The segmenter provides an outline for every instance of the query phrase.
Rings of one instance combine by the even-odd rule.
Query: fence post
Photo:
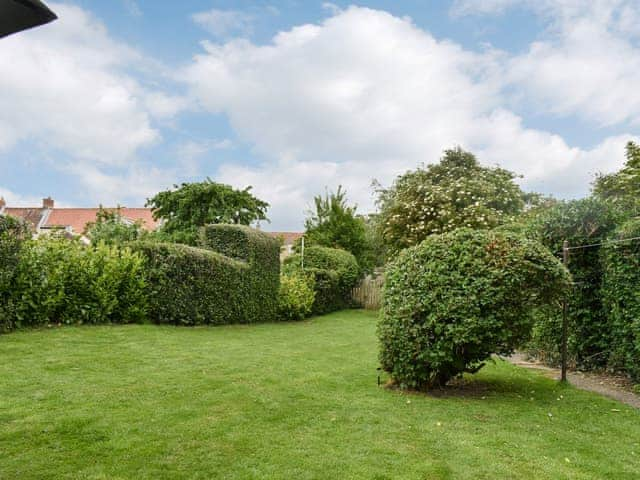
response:
[[[566,294],[565,295],[562,306],[562,328],[561,351],[561,382],[567,382],[567,361],[568,323],[567,312],[568,308]],[[562,249],[563,257],[563,265],[568,269],[569,255],[569,244],[567,240],[564,240]]]

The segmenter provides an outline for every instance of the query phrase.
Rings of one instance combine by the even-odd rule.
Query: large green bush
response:
[[[312,313],[318,315],[350,307],[351,303],[351,291],[358,281],[360,273],[357,261],[352,254],[344,250],[325,247],[313,246],[304,249],[304,266],[301,254],[294,254],[285,259],[283,268],[286,273],[304,272],[306,274],[312,276],[315,293],[315,300],[313,306]]]
[[[26,242],[12,283],[9,301],[13,312],[10,327],[35,326],[53,323],[125,323],[143,321],[146,315],[146,303],[143,258],[129,249],[100,244],[94,247],[87,247],[76,241],[60,238],[45,238]]]
[[[133,242],[132,247],[146,257],[150,290],[150,317],[153,322],[188,325],[207,324],[247,323],[276,320],[277,316],[279,285],[279,247],[277,241],[263,233],[248,227],[222,224],[203,227],[200,234],[200,243],[203,249],[176,244],[153,242]]]
[[[531,313],[533,308],[555,301],[569,286],[569,274],[557,259],[541,244],[515,234],[461,229],[441,235],[432,235],[417,246],[406,249],[387,267],[382,312],[378,333],[381,347],[380,356],[382,366],[402,387],[428,388],[444,384],[459,373],[477,371],[493,353],[508,354],[528,338],[533,321]]]
[[[599,246],[570,250],[569,269],[575,282],[571,292],[568,296],[570,325],[569,330],[569,354],[574,363],[582,368],[604,367],[607,362],[607,353],[613,340],[612,329],[602,303],[601,293],[602,271]],[[569,242],[570,247],[598,244],[606,240],[623,219],[623,215],[609,203],[592,198],[562,202],[542,211],[532,219],[530,226],[532,232],[550,251],[560,256],[564,239]],[[556,363],[559,358],[561,311],[542,309],[539,313],[530,347],[531,351],[550,363]]]
[[[619,241],[622,240],[640,237],[640,218],[628,222],[619,227],[610,239],[617,242],[606,244],[602,249],[603,271],[602,297],[611,330],[611,341],[607,355],[608,367],[627,372],[635,381],[640,382],[640,241]]]
[[[313,285],[313,279],[303,275],[296,274],[290,275],[282,275],[280,281],[280,288],[278,310],[279,318],[283,320],[301,320],[307,317],[311,314],[315,296]]]

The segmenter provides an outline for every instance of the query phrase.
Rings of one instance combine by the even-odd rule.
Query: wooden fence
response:
[[[384,276],[382,275],[375,276],[368,275],[352,291],[352,299],[355,304],[367,309],[375,310],[380,308],[382,296],[382,288],[384,281]]]

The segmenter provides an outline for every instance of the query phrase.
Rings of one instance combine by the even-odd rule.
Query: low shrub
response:
[[[405,250],[387,267],[381,320],[378,327],[381,366],[404,388],[428,388],[443,385],[456,375],[479,370],[493,353],[508,355],[528,338],[533,321],[531,309],[557,300],[569,286],[570,276],[560,262],[542,245],[516,234],[460,229],[446,234],[430,236],[419,245]]]
[[[360,273],[357,261],[353,255],[347,251],[325,247],[313,246],[304,249],[304,269],[303,267],[301,254],[294,254],[285,259],[283,269],[286,273],[299,273],[304,270],[304,274],[312,276],[314,281],[315,299],[312,311],[313,315],[318,315],[351,307],[351,291],[358,281]]]
[[[282,275],[280,281],[280,288],[278,306],[278,314],[280,319],[288,321],[295,320],[301,320],[307,317],[311,314],[315,296],[313,285],[313,279],[299,274]]]
[[[640,382],[640,242],[636,241],[608,243],[602,247],[603,281],[602,286],[602,294],[603,304],[609,319],[612,340],[607,353],[608,367],[612,369],[627,372],[636,382]],[[640,237],[640,219],[635,219],[624,224],[616,230],[610,240],[618,241],[627,239]]]
[[[126,323],[143,321],[146,314],[146,302],[143,258],[129,249],[100,244],[94,247],[87,247],[76,241],[60,238],[45,238],[26,242],[12,284],[9,302],[13,309],[12,327],[35,326],[53,323]]]

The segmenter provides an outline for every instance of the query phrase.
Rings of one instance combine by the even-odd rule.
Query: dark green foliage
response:
[[[19,262],[23,244],[25,240],[29,238],[30,234],[29,228],[27,224],[21,220],[14,217],[4,215],[0,217],[0,331],[7,330],[11,327],[13,313],[11,307],[9,297],[11,292],[13,279]]]
[[[598,174],[593,184],[593,192],[596,197],[610,201],[631,215],[640,215],[640,146],[630,141],[626,146],[626,160],[622,169],[616,173],[608,174]]]
[[[362,268],[366,268],[369,260],[369,246],[365,228],[365,222],[363,218],[356,215],[357,206],[348,206],[345,192],[340,185],[336,192],[326,193],[324,197],[320,195],[314,197],[314,203],[315,209],[309,212],[305,224],[305,241],[307,246],[315,245],[345,250],[353,254]]]
[[[626,371],[636,382],[640,382],[640,240],[607,244],[602,249],[603,272],[602,299],[609,320],[612,340],[608,357],[608,367],[612,369]],[[616,230],[609,240],[616,241],[640,237],[640,219],[635,219],[624,224]]]
[[[12,283],[9,301],[13,311],[10,327],[36,326],[54,323],[127,323],[144,321],[146,314],[146,301],[143,259],[128,248],[100,244],[94,247],[87,247],[76,241],[60,238],[46,238],[26,242]]]
[[[386,244],[392,253],[419,243],[433,233],[443,233],[461,227],[488,229],[509,221],[522,211],[524,204],[523,193],[514,180],[515,174],[502,168],[481,166],[473,154],[458,148],[446,150],[440,162],[408,172],[398,177],[389,189],[378,188],[378,201],[380,208],[379,225]]]
[[[246,263],[234,260],[218,253],[185,245],[156,242],[137,242],[130,244],[134,250],[143,254],[146,259],[147,276],[149,287],[149,318],[153,323],[186,325],[223,324],[245,321],[241,316],[241,311],[236,306],[241,307],[243,279],[249,267]]]
[[[105,243],[111,245],[134,241],[143,239],[147,234],[140,221],[132,224],[123,223],[119,207],[114,210],[100,208],[96,216],[96,221],[87,225],[85,233],[91,240],[92,244]]]
[[[600,248],[596,246],[583,249],[570,250],[569,270],[572,274],[575,284],[569,296],[569,351],[574,363],[581,368],[604,367],[607,362],[607,356],[612,340],[612,329],[602,304],[601,293],[602,271],[600,259]],[[563,240],[567,240],[572,247],[601,243],[606,240],[622,219],[622,214],[608,202],[592,198],[561,202],[541,212],[533,218],[530,226],[534,235],[554,253],[559,256],[562,249]],[[557,362],[561,336],[560,327],[560,309],[541,312],[535,328],[530,351],[551,363]]]
[[[210,224],[235,224],[248,225],[257,220],[265,220],[269,204],[256,198],[250,192],[252,187],[248,187],[243,190],[237,190],[228,185],[217,183],[209,179],[202,182],[174,185],[174,190],[167,190],[159,193],[147,201],[147,206],[153,207],[155,219],[162,218],[164,223],[157,234],[159,240],[194,245],[198,242],[200,227]]]
[[[304,273],[311,276],[314,281],[315,300],[313,306],[313,314],[317,315],[351,307],[351,291],[356,284],[360,276],[360,271],[355,257],[347,251],[325,247],[313,246],[304,249]],[[285,259],[283,268],[286,274],[303,271],[301,254],[294,254]]]
[[[313,279],[307,275],[295,274],[289,275],[282,275],[280,281],[280,289],[278,307],[278,317],[282,320],[301,320],[307,317],[311,314],[315,296],[313,285]]]
[[[277,240],[266,234],[250,227],[239,225],[208,225],[201,230],[201,246],[245,262],[250,266],[243,279],[243,289],[245,297],[240,308],[243,317],[252,322],[276,320],[279,287],[280,269],[280,245]]]
[[[148,276],[150,287],[150,317],[152,322],[188,325],[246,323],[272,321],[277,318],[279,283],[279,249],[277,241],[263,233],[248,227],[233,225],[210,225],[203,228],[200,235],[200,243],[204,248],[197,248],[184,245],[153,242],[134,242],[131,247],[144,254],[147,260]]]
[[[533,322],[531,309],[557,301],[568,286],[571,278],[563,266],[539,243],[515,234],[461,229],[446,234],[430,236],[419,245],[405,250],[387,267],[382,314],[378,329],[381,365],[403,387],[420,389],[443,385],[453,377],[464,372],[477,372],[494,353],[507,355],[527,339]]]

